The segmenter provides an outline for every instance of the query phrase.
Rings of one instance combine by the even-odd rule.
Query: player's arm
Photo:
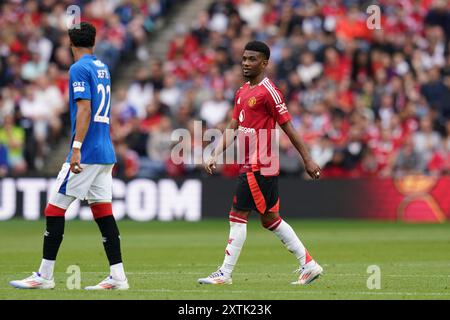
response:
[[[297,134],[292,124],[291,119],[283,95],[279,89],[267,83],[263,85],[267,88],[268,95],[266,95],[267,99],[267,103],[269,110],[273,115],[276,121],[287,135],[294,146],[300,154],[304,163],[307,174],[314,179],[320,178],[320,168],[312,159],[306,147]]]
[[[74,143],[72,146],[72,152],[70,160],[70,170],[75,174],[79,173],[83,170],[80,165],[81,157],[81,145],[83,142],[89,127],[91,116],[91,101],[89,100],[81,99],[77,101],[76,129]]]
[[[294,146],[300,154],[303,160],[306,170],[310,177],[314,179],[320,178],[321,169],[312,159],[306,147],[296,132],[290,120],[280,125],[283,130],[287,135]]]
[[[238,127],[238,122],[236,119],[232,118],[228,124],[220,139],[220,140],[215,149],[212,156],[208,160],[205,165],[205,170],[211,175],[216,168],[217,158],[223,151],[227,149],[230,144],[234,141],[235,136],[235,132]]]

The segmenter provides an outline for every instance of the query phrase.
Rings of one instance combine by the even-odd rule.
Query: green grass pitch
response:
[[[294,286],[289,283],[297,278],[292,272],[298,267],[296,260],[272,233],[262,228],[254,215],[249,223],[247,241],[233,276],[233,286],[207,286],[197,284],[196,279],[210,274],[222,262],[225,244],[228,237],[228,220],[208,220],[197,223],[179,222],[154,222],[140,223],[129,221],[118,221],[121,231],[123,257],[131,288],[127,291],[90,292],[66,289],[66,281],[69,276],[66,272],[69,265],[78,265],[81,270],[81,287],[94,284],[103,279],[108,273],[108,266],[96,224],[91,221],[70,221],[66,223],[65,238],[60,250],[55,272],[56,288],[52,290],[18,290],[9,286],[8,281],[27,276],[38,268],[41,257],[44,221],[32,222],[17,220],[0,222],[0,299],[186,299],[201,300],[206,299],[223,300],[256,299],[270,300],[277,299],[450,299],[450,224],[428,225],[379,222],[288,220],[300,236],[314,258],[321,263],[325,271],[324,276],[308,286]],[[381,272],[381,289],[368,289],[367,282],[369,275],[366,268],[371,265],[379,265]]]

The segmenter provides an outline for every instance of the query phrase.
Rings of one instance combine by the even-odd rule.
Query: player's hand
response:
[[[305,168],[307,172],[312,179],[319,179],[321,174],[321,169],[314,161],[310,160],[305,163]]]
[[[70,161],[70,169],[74,174],[78,174],[79,173],[83,170],[80,164],[81,158],[81,153],[80,149],[74,148],[73,147]]]
[[[212,175],[213,173],[216,168],[216,159],[214,157],[210,157],[207,161],[205,165],[205,170],[206,170],[208,174]]]

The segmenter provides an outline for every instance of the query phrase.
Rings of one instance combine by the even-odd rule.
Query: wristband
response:
[[[82,145],[82,143],[78,141],[74,141],[72,147],[73,148],[77,149],[81,149]]]

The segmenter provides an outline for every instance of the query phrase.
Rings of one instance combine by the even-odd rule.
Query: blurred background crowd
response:
[[[73,62],[67,30],[70,23],[75,21],[72,10],[67,9],[72,5],[77,5],[81,9],[82,19],[88,21],[95,25],[97,32],[95,54],[109,66],[111,73],[115,74],[120,62],[136,59],[144,61],[150,58],[145,45],[149,34],[154,30],[158,18],[167,14],[178,0],[147,0],[143,1],[117,0],[74,1],[70,0],[8,0],[0,2],[0,176],[11,174],[16,175],[41,172],[45,165],[46,159],[53,156],[52,152],[62,139],[67,144],[70,131],[70,123],[68,105],[68,69]]]
[[[114,93],[112,103],[111,132],[118,157],[115,174],[127,178],[139,177],[180,176],[201,174],[200,166],[177,165],[170,158],[172,130],[180,128],[194,132],[194,121],[201,120],[203,130],[210,128],[224,129],[231,117],[235,92],[242,84],[240,63],[243,48],[248,41],[255,39],[264,41],[272,47],[268,75],[283,92],[294,126],[309,148],[314,159],[323,169],[323,177],[383,177],[417,173],[440,175],[450,174],[450,5],[444,0],[386,0],[382,1],[332,0],[323,1],[289,0],[215,0],[189,25],[177,24],[165,59],[156,59],[147,52],[145,44],[158,18],[168,13],[175,0],[94,0],[77,2],[82,7],[83,19],[94,23],[98,31],[96,55],[111,68]],[[52,148],[62,140],[66,142],[69,131],[68,110],[68,69],[72,61],[68,43],[65,8],[74,1],[41,0],[37,1],[4,1],[0,6],[0,176],[36,173],[44,167],[46,158],[52,155]],[[281,175],[302,175],[304,171],[299,155],[283,134],[280,143]],[[146,62],[146,68],[139,68],[131,82],[114,86],[115,77],[120,77],[120,65],[134,59]],[[366,7],[374,3],[381,6],[381,30],[368,30]],[[219,174],[226,176],[238,175],[237,165],[220,166]]]

